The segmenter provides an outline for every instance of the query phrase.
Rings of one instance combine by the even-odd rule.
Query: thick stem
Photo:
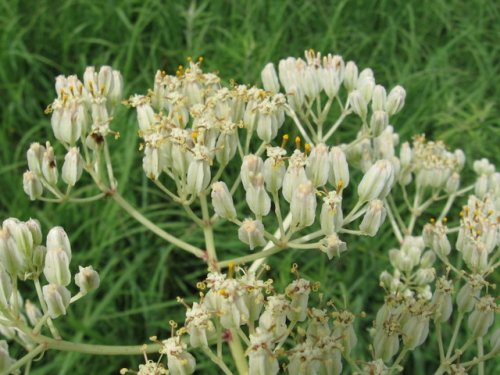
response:
[[[144,216],[131,205],[119,194],[116,192],[110,195],[115,201],[117,203],[135,219],[155,234],[176,246],[194,255],[199,258],[204,258],[204,252],[200,249],[176,237],[171,234],[160,228]]]

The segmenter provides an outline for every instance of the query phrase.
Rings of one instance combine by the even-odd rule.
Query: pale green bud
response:
[[[473,337],[481,337],[487,334],[488,331],[494,321],[495,313],[498,309],[497,305],[496,305],[492,296],[487,295],[479,299],[479,300],[476,304],[475,309],[470,315],[468,321],[468,327]]]
[[[222,165],[226,165],[232,160],[236,153],[238,145],[238,135],[236,131],[230,133],[221,133],[217,139],[215,155],[218,162]]]
[[[20,252],[17,248],[17,245],[12,237],[6,229],[0,229],[0,262],[11,276],[13,278],[17,277],[17,274],[23,271],[25,267],[24,261]]]
[[[367,114],[367,104],[366,100],[363,95],[360,91],[356,89],[351,92],[350,93],[348,99],[350,106],[355,114],[357,114],[360,118],[365,119]]]
[[[136,107],[137,115],[137,119],[139,127],[140,130],[145,131],[147,130],[154,125],[155,121],[155,114],[152,107],[151,106],[148,102],[144,102]]]
[[[341,204],[342,200],[342,196],[335,191],[331,191],[323,200],[324,202],[321,209],[320,220],[322,232],[326,235],[332,234],[341,229],[343,221],[343,214]]]
[[[275,158],[269,157],[265,160],[262,171],[267,190],[272,193],[277,192],[282,186],[286,169],[284,162],[281,158]]]
[[[312,182],[308,181],[298,186],[293,195],[290,205],[290,211],[292,215],[292,221],[296,226],[304,227],[312,225],[314,222],[316,214],[316,206],[317,206],[315,189]]]
[[[261,173],[263,165],[263,160],[258,156],[251,154],[244,156],[240,172],[241,179],[244,189],[247,190],[250,184],[250,178],[260,173]]]
[[[412,316],[408,317],[402,326],[401,329],[404,346],[408,349],[413,350],[424,343],[428,335],[429,331],[429,319],[427,316],[419,315],[417,316]]]
[[[66,286],[70,283],[71,279],[71,273],[69,267],[69,260],[67,255],[61,247],[57,249],[47,251],[45,259],[45,264],[43,272],[46,278],[50,283],[60,285]]]
[[[232,196],[229,191],[225,183],[221,181],[215,182],[212,186],[212,190],[211,194],[212,202],[214,209],[217,215],[223,218],[230,219],[236,218],[236,211],[234,205]]]
[[[263,246],[267,243],[264,238],[264,227],[261,221],[249,219],[245,219],[240,227],[238,231],[238,237],[241,241],[249,246],[251,250],[258,246]]]
[[[344,85],[348,92],[350,92],[357,86],[358,76],[358,68],[356,64],[352,61],[347,62],[347,63],[345,67],[344,74]]]
[[[66,315],[67,309],[70,303],[71,295],[68,289],[61,285],[51,284],[43,286],[42,291],[45,302],[47,305],[49,315],[53,320],[61,315]]]
[[[13,218],[8,218],[3,223],[3,228],[8,230],[16,244],[18,249],[21,253],[25,260],[30,260],[32,255],[33,247],[33,238],[31,232],[28,227],[25,223]]]
[[[12,283],[11,278],[0,262],[0,310],[4,309],[8,309],[12,292]]]
[[[264,178],[260,173],[251,177],[250,184],[246,191],[246,201],[249,207],[252,211],[257,217],[265,216],[269,213],[271,205],[271,201],[269,196],[265,189],[264,184]]]
[[[31,233],[33,241],[33,245],[36,246],[41,245],[43,239],[41,227],[40,223],[38,220],[30,218],[26,223],[26,224],[28,228]]]
[[[66,184],[73,187],[80,178],[82,174],[83,168],[83,160],[81,156],[78,148],[74,147],[69,149],[69,150],[65,156],[64,163],[62,169],[62,173],[61,177]]]
[[[54,227],[48,232],[47,237],[47,251],[52,251],[56,250],[61,249],[66,253],[69,261],[71,261],[71,248],[68,236],[62,227]]]
[[[143,165],[143,169],[147,177],[153,180],[157,180],[161,173],[162,169],[161,161],[160,156],[159,149],[150,145],[146,145],[144,150]]]
[[[383,159],[378,161],[370,167],[363,177],[358,187],[359,201],[369,201],[378,198],[383,199],[389,193],[394,181],[394,174],[393,167],[391,162]]]
[[[43,193],[43,186],[41,182],[38,178],[34,173],[30,171],[26,171],[23,175],[23,189],[25,193],[29,196],[30,200],[35,200],[41,197]]]
[[[307,316],[307,307],[310,293],[311,289],[311,284],[308,280],[302,279],[297,279],[288,285],[285,290],[285,294],[291,299],[290,308],[287,314],[288,319],[291,321],[296,321],[300,322],[305,320]]]
[[[276,71],[273,63],[268,63],[264,68],[261,73],[261,79],[265,90],[273,92],[279,92],[280,87]]]
[[[474,307],[479,296],[481,288],[481,284],[473,282],[475,281],[473,279],[462,286],[457,295],[456,303],[458,307],[458,311],[462,313],[470,312]]]
[[[0,340],[0,370],[2,373],[11,367],[16,361],[12,358],[10,357],[9,352],[9,348],[7,342],[4,340]]]
[[[98,273],[94,270],[92,266],[85,267],[79,266],[79,272],[74,276],[75,283],[80,289],[80,293],[85,294],[97,289],[100,284],[100,278]]]
[[[123,77],[119,71],[113,69],[112,74],[112,81],[111,88],[108,92],[108,97],[112,106],[116,106],[122,100],[124,88],[124,84]]]
[[[411,147],[408,142],[404,142],[401,146],[400,152],[400,156],[401,168],[405,170],[409,168],[412,161],[412,159],[413,155]]]
[[[399,350],[399,337],[396,331],[387,329],[383,327],[377,329],[373,341],[373,345],[375,358],[379,358],[386,362],[390,362],[392,358]],[[384,326],[390,324],[391,320],[389,320],[384,322]]]
[[[58,174],[57,165],[54,153],[53,147],[47,142],[47,147],[44,153],[42,161],[42,170],[43,176],[49,185],[56,186],[58,179]]]
[[[43,270],[45,262],[46,252],[46,247],[44,246],[35,246],[34,251],[33,249],[32,266],[32,270],[31,270],[33,274],[32,277],[35,278],[41,274]]]
[[[372,97],[372,109],[374,112],[377,111],[385,111],[386,109],[387,94],[385,89],[384,87],[380,85],[376,85],[373,90]]]
[[[399,112],[403,107],[405,102],[406,92],[403,87],[398,85],[393,88],[390,92],[387,99],[386,109],[390,117],[391,116]]]
[[[371,201],[367,210],[359,227],[362,232],[368,235],[373,237],[378,231],[381,226],[385,220],[386,214],[386,210],[382,201],[377,199]]]
[[[36,325],[42,317],[43,315],[39,308],[29,300],[26,300],[25,305],[25,309],[26,315],[28,318],[28,320],[32,326],[36,326]]]
[[[209,160],[201,160],[193,159],[189,165],[187,174],[187,178],[186,185],[188,192],[196,195],[205,190],[208,186],[210,182],[211,177],[211,173],[209,164]]]
[[[312,182],[315,187],[324,186],[327,182],[330,170],[330,163],[328,151],[328,147],[323,143],[320,143],[313,147],[307,159],[305,168],[308,179]]]
[[[329,182],[337,189],[341,190],[345,188],[349,185],[349,170],[347,161],[346,156],[344,152],[341,148],[336,146],[331,148],[329,155],[330,159],[330,167]]]
[[[445,188],[446,193],[451,194],[453,194],[457,192],[460,186],[460,175],[456,172],[454,172],[448,179],[446,183]]]
[[[41,176],[42,172],[42,161],[43,155],[45,151],[45,147],[44,147],[38,143],[32,143],[29,148],[27,152],[27,156],[28,166],[29,170],[37,176]]]
[[[259,327],[258,327],[255,332],[249,335],[250,345],[248,349],[249,365],[249,374],[258,375],[276,375],[279,371],[279,364],[275,354],[272,352],[274,336],[269,332]]]
[[[382,134],[382,132],[386,129],[389,124],[389,118],[387,112],[378,110],[378,111],[373,112],[370,121],[370,127],[372,134],[376,137]]]

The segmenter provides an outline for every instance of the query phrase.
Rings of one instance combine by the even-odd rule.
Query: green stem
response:
[[[246,263],[260,259],[262,259],[282,251],[286,249],[286,248],[275,246],[267,249],[259,252],[223,261],[218,263],[220,268],[225,268],[232,264],[237,265]]]
[[[236,366],[237,370],[240,375],[248,375],[248,366],[244,351],[240,340],[237,332],[235,329],[231,329],[231,339],[229,343],[230,350]]]
[[[435,321],[436,330],[438,343],[440,359],[441,362],[443,362],[445,358],[444,351],[443,339],[442,334],[441,323],[437,321]]]
[[[203,347],[202,350],[218,367],[227,375],[233,375],[233,374],[223,361],[222,359],[218,357],[211,351],[209,347]]]
[[[117,204],[118,204],[135,219],[142,224],[151,231],[160,237],[178,247],[194,255],[199,258],[204,258],[204,251],[178,238],[162,229],[145,217],[124,199],[119,193],[116,192],[110,195]]]
[[[273,200],[275,205],[275,211],[279,226],[280,234],[280,238],[282,238],[285,236],[285,232],[283,224],[283,220],[280,205],[279,196],[277,191],[276,191],[272,193]]]
[[[217,257],[214,239],[213,233],[213,229],[209,214],[206,193],[201,193],[199,196],[201,205],[203,225],[203,230],[205,241],[206,248],[208,255],[208,261],[209,267],[214,266],[217,270]]]
[[[407,353],[409,349],[405,347],[400,353],[396,359],[391,367],[390,372],[391,373],[398,370],[399,363],[403,360]]]
[[[454,329],[450,343],[446,353],[446,359],[449,359],[452,353],[460,327],[464,315],[463,313],[459,313],[457,320],[455,324]]]
[[[477,340],[477,351],[478,357],[483,357],[484,355],[484,350],[483,339],[482,337],[478,337]],[[484,361],[482,361],[478,363],[478,375],[484,375]]]
[[[109,151],[108,143],[105,137],[104,139],[104,154],[108,177],[111,189],[114,190],[116,189],[116,179],[115,181],[112,165],[111,159]]]
[[[27,353],[27,354],[17,361],[12,365],[4,372],[1,374],[5,374],[5,375],[13,373],[17,370],[21,368],[23,366],[28,364],[36,357],[45,350],[48,348],[45,344],[40,344],[35,348]]]

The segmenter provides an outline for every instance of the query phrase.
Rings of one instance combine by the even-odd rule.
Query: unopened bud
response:
[[[317,204],[315,194],[315,190],[312,183],[308,181],[304,183],[299,185],[293,195],[290,205],[290,211],[292,215],[292,222],[301,227],[310,226],[314,222],[316,209]]]
[[[330,164],[329,160],[328,147],[324,143],[320,143],[313,147],[308,157],[306,163],[306,174],[308,178],[313,184],[315,187],[324,186],[327,182],[330,170]]]
[[[373,112],[370,122],[370,128],[373,136],[377,137],[378,136],[386,129],[389,124],[389,118],[387,112],[378,110],[378,111]]]
[[[352,61],[348,61],[345,67],[344,74],[344,85],[348,92],[351,92],[357,86],[358,76],[358,68],[356,64]]]
[[[287,314],[287,316],[290,321],[296,321],[300,322],[305,320],[307,316],[307,308],[309,296],[311,289],[311,284],[308,280],[302,279],[297,279],[287,286],[285,290],[286,295],[291,299],[290,309]]]
[[[460,184],[460,175],[456,172],[454,172],[448,179],[445,186],[445,191],[449,194],[453,194],[457,192],[459,188]]]
[[[0,228],[0,264],[2,264],[7,272],[14,278],[24,269],[24,261],[20,252],[17,248],[17,246],[14,240],[7,230]]]
[[[44,299],[48,309],[49,316],[53,319],[57,318],[61,315],[66,315],[67,308],[70,304],[71,294],[68,289],[63,286],[54,284],[50,284],[48,285],[44,285],[42,289]]]
[[[393,88],[390,92],[387,99],[386,109],[390,117],[391,116],[399,112],[403,107],[405,102],[406,92],[403,87],[398,85]]]
[[[30,200],[35,200],[41,197],[43,193],[43,185],[39,179],[34,173],[30,171],[26,171],[23,175],[23,189],[25,193],[29,196]]]
[[[383,202],[377,199],[370,201],[368,209],[365,214],[359,228],[365,234],[373,237],[378,231],[385,219],[386,215],[386,211]]]
[[[229,191],[225,183],[221,181],[215,182],[212,186],[212,190],[211,194],[212,202],[214,209],[217,215],[223,218],[230,219],[236,218],[236,211],[234,205],[232,196]]]
[[[64,163],[62,169],[62,178],[64,182],[70,186],[74,186],[80,178],[82,174],[83,168],[83,160],[81,156],[78,148],[74,147],[70,148],[65,157]]]
[[[249,207],[256,216],[259,217],[265,216],[269,213],[271,205],[271,201],[269,196],[264,186],[264,179],[261,173],[251,176],[250,183],[246,191],[246,201]]]
[[[74,276],[75,283],[80,289],[80,293],[85,294],[97,289],[100,284],[100,278],[98,273],[94,270],[92,266],[85,267],[79,266],[79,272]]]
[[[12,283],[11,278],[0,262],[0,310],[7,310],[9,307],[9,302],[11,297],[12,291]]]
[[[42,165],[42,172],[44,177],[49,184],[53,186],[57,184],[58,178],[58,173],[56,161],[54,153],[53,147],[48,144],[43,156]]]
[[[262,159],[258,156],[251,154],[244,156],[241,167],[240,174],[242,183],[245,190],[247,190],[250,183],[250,178],[259,173],[261,173],[262,169],[263,163]]]
[[[42,163],[43,155],[45,151],[45,147],[44,147],[38,143],[33,143],[28,150],[27,153],[28,169],[32,172],[37,176],[41,176],[42,172]]]
[[[348,99],[351,107],[354,113],[358,115],[360,118],[365,119],[367,114],[367,104],[366,100],[361,92],[357,90],[353,90],[349,95]]]
[[[379,160],[366,172],[358,186],[359,201],[368,201],[377,198],[385,198],[390,191],[391,188],[394,181],[394,174],[393,167],[391,162],[383,159],[384,160]]]
[[[62,227],[54,227],[48,232],[47,237],[47,251],[53,251],[61,249],[66,253],[69,261],[71,261],[71,248],[68,236]]]
[[[372,109],[374,112],[377,111],[384,111],[386,110],[386,106],[387,96],[386,91],[384,87],[380,85],[376,85],[373,90],[372,97]]]
[[[62,248],[58,248],[58,249],[47,251],[45,261],[45,266],[43,271],[46,278],[50,283],[60,285],[67,286],[71,281],[71,273],[69,267],[69,260],[67,255]]]
[[[336,146],[331,148],[329,155],[330,159],[330,167],[329,182],[337,189],[341,190],[345,188],[349,185],[350,178],[349,174],[349,170],[345,153],[341,148]]]
[[[479,300],[476,304],[475,309],[470,315],[468,321],[468,327],[473,337],[482,337],[487,334],[488,331],[494,321],[495,313],[497,311],[497,307],[492,296],[487,295],[479,299]]]
[[[273,92],[279,92],[280,87],[276,71],[273,63],[268,63],[264,68],[261,73],[261,77],[263,85],[265,90]]]

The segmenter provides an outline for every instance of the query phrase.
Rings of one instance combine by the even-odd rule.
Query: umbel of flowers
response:
[[[172,321],[169,339],[152,338],[153,343],[137,347],[99,347],[104,354],[144,354],[145,362],[136,370],[121,369],[123,374],[193,374],[202,356],[212,361],[224,374],[273,375],[283,371],[292,374],[395,374],[403,369],[410,352],[425,349],[440,354],[435,374],[464,374],[474,367],[483,375],[486,361],[500,354],[500,331],[493,326],[497,309],[493,274],[499,264],[500,172],[486,159],[471,162],[476,176],[471,182],[461,181],[466,162],[465,153],[419,135],[401,145],[395,121],[405,102],[406,92],[400,85],[389,89],[377,82],[371,68],[360,69],[354,62],[308,50],[303,58],[289,57],[265,66],[261,74],[262,88],[238,83],[225,84],[218,75],[202,70],[202,58],[179,67],[173,76],[158,70],[147,94],[134,94],[122,103],[135,109],[142,154],[142,170],[169,203],[175,202],[202,231],[205,243],[202,249],[165,230],[138,211],[120,193],[109,148],[110,136],[118,137],[111,124],[123,94],[122,75],[108,66],[86,69],[82,80],[74,76],[56,78],[56,98],[49,108],[54,136],[66,153],[58,158],[59,147],[48,142],[33,143],[27,152],[28,166],[22,185],[31,200],[86,203],[108,198],[115,202],[142,225],[177,248],[196,256],[209,273],[199,284],[199,299],[178,298],[187,309],[183,327]],[[395,239],[382,245],[387,251],[377,255],[388,262],[380,277],[380,306],[364,306],[363,311],[350,311],[345,302],[325,299],[316,283],[292,268],[293,281],[278,289],[264,262],[267,257],[286,252],[299,259],[305,253],[334,261],[358,249],[360,236],[369,236],[375,244],[388,231]],[[5,285],[14,287],[16,278],[34,280],[43,273],[50,284],[38,289],[46,306],[44,323],[57,338],[52,319],[65,314],[69,303],[75,299],[66,288],[71,278],[69,245],[59,229],[47,241],[47,250],[41,254],[40,241],[33,239],[31,255],[22,263],[27,241],[7,224],[8,238],[19,238],[18,252],[2,246]],[[217,222],[242,242],[239,256],[233,258],[212,230]],[[92,268],[82,268],[75,279],[82,295],[99,283]],[[345,124],[358,127],[354,138],[331,142]],[[18,369],[27,362],[11,360],[6,344],[1,345],[7,368]],[[368,333],[359,329],[358,322],[368,315],[373,323]],[[68,350],[45,339],[44,348]],[[459,218],[452,211],[455,204],[463,205]],[[150,353],[159,353],[158,361],[147,358]],[[27,346],[28,356],[37,350]],[[15,306],[10,296],[5,303]],[[56,162],[65,159],[61,169]]]

